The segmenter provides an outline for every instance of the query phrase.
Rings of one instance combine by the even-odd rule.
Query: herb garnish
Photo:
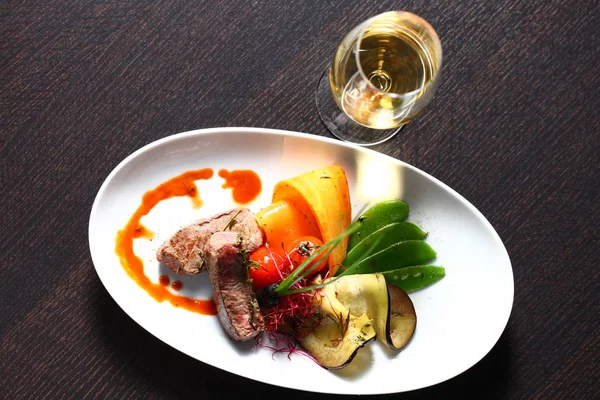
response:
[[[242,210],[240,209],[235,213],[227,223],[222,230],[223,231],[230,229],[238,222],[235,219],[240,213]]]

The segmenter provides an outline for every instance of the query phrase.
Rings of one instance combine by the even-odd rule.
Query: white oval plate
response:
[[[111,296],[128,315],[149,332],[176,349],[205,363],[251,379],[288,388],[317,392],[344,394],[379,394],[408,391],[433,385],[449,379],[470,368],[487,354],[498,340],[506,325],[512,308],[514,289],[511,263],[503,243],[491,225],[477,209],[452,189],[429,175],[407,164],[371,150],[312,135],[277,130],[250,128],[215,128],[182,133],[156,141],[130,155],[114,169],[100,188],[92,208],[89,225],[90,250],[97,273]],[[152,241],[140,239],[133,244],[136,254],[144,260],[146,274],[154,281],[167,270],[156,261],[155,252],[160,244],[178,228],[194,220],[234,206],[230,191],[221,188],[223,180],[216,175],[218,170],[253,169],[263,181],[263,190],[259,197],[247,206],[255,212],[270,203],[271,191],[276,181],[338,162],[347,172],[355,214],[367,202],[393,198],[405,199],[410,207],[409,219],[430,233],[426,241],[439,253],[433,264],[446,267],[446,277],[432,286],[411,294],[418,317],[418,325],[413,339],[403,351],[394,354],[377,342],[364,347],[349,367],[335,372],[324,370],[302,355],[273,354],[270,350],[255,347],[253,343],[234,343],[224,333],[216,317],[200,315],[157,302],[128,277],[115,253],[115,236],[139,205],[143,194],[163,182],[188,170],[211,168],[215,170],[215,178],[197,183],[205,206],[193,210],[189,198],[174,198],[160,203],[141,222],[157,234]],[[212,293],[206,274],[180,278],[184,284],[183,294],[199,298],[209,298]]]

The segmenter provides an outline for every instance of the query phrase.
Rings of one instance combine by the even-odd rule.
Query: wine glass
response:
[[[442,60],[441,43],[435,30],[422,18],[409,12],[391,11],[370,18],[351,30],[342,41],[333,57],[333,61],[322,74],[316,94],[316,99],[319,116],[326,127],[336,138],[363,146],[370,146],[382,143],[394,137],[399,130],[419,114],[430,101],[438,84]]]

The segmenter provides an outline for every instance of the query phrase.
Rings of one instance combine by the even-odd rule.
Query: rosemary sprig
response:
[[[350,316],[351,314],[349,309],[345,319],[341,310],[338,317],[336,314],[336,318],[328,314],[327,317],[331,319],[338,327],[340,330],[341,335],[337,338],[332,340],[332,342],[337,343],[341,342],[346,334],[349,328],[350,320]],[[362,334],[362,329],[361,332]]]
[[[240,214],[242,210],[240,209],[241,210],[237,210],[237,211],[231,218],[227,223],[222,230],[223,231],[230,229],[236,224],[236,222],[235,218]]]

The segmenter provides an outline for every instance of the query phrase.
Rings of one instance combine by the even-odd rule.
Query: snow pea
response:
[[[399,287],[408,293],[427,287],[440,280],[445,276],[445,271],[444,267],[431,265],[415,265],[384,272],[382,273],[385,277],[387,282]]]
[[[377,253],[396,243],[407,240],[422,240],[427,236],[427,232],[424,231],[415,224],[408,222],[396,222],[382,227],[366,237],[352,248],[347,254],[346,258],[342,264],[346,266],[350,266],[358,261],[362,258],[365,258],[372,254]]]
[[[393,199],[395,200],[388,200],[377,203],[365,211],[358,219],[360,226],[358,230],[349,236],[347,252],[351,250],[361,241],[369,235],[381,228],[392,223],[404,221],[407,218],[409,210],[408,204],[401,200]]]
[[[437,253],[425,242],[421,240],[408,240],[394,244],[379,252],[371,255],[359,261],[348,268],[340,267],[338,275],[344,275],[381,272],[393,270],[407,266],[423,264],[435,258]]]

